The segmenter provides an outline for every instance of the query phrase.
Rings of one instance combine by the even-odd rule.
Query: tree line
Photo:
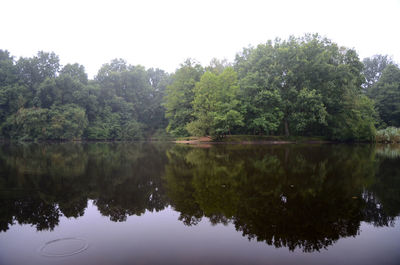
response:
[[[61,68],[58,56],[53,53],[40,52],[32,58],[21,58],[17,61],[6,51],[0,51],[0,113],[1,135],[5,138],[25,140],[59,140],[82,139],[111,140],[109,139],[129,140],[140,139],[148,135],[155,135],[159,130],[164,131],[166,124],[162,102],[169,75],[164,70],[128,65],[123,59],[116,59],[102,66],[94,80],[89,80],[83,66],[78,64],[68,64]]]
[[[59,57],[53,53],[40,52],[35,56],[16,60],[8,51],[0,50],[0,120],[1,138],[25,140],[65,140],[78,139],[101,140],[133,140],[149,138],[196,136],[209,135],[217,139],[229,134],[318,136],[336,140],[352,140],[369,141],[374,139],[377,128],[400,127],[400,68],[388,56],[378,55],[361,61],[354,50],[342,47],[328,39],[308,34],[302,37],[290,37],[286,40],[277,39],[254,47],[245,48],[237,54],[233,63],[213,59],[209,66],[204,67],[192,59],[187,59],[174,73],[170,74],[160,69],[148,68],[138,65],[130,65],[122,59],[115,59],[102,66],[93,80],[89,80],[83,66],[78,64],[60,65]]]

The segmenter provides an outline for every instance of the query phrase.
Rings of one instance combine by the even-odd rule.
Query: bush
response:
[[[382,130],[378,130],[376,134],[376,142],[385,143],[400,143],[400,129],[398,128],[393,127],[389,127],[387,128]]]
[[[87,125],[87,120],[85,110],[73,104],[66,105],[49,109],[43,108],[22,108],[7,118],[6,122],[2,124],[1,133],[8,138],[23,141],[48,140],[80,140]]]

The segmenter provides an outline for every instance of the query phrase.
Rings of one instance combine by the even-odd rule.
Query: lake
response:
[[[1,143],[0,148],[0,264],[97,264],[281,264],[400,264],[400,147],[395,145],[337,144],[236,145],[228,144],[194,146],[165,143],[31,143],[21,144]]]

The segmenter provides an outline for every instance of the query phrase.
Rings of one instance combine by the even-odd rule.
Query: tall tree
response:
[[[165,134],[165,129],[167,126],[168,122],[165,116],[165,107],[163,104],[167,86],[171,83],[170,81],[171,79],[169,74],[163,70],[156,68],[157,69],[151,68],[147,70],[147,72],[152,88],[152,94],[150,99],[151,103],[151,108],[149,109],[150,117],[149,124],[154,130],[158,130],[159,134]]]
[[[334,138],[341,138],[337,134],[340,130],[338,120],[346,105],[357,106],[348,102],[355,99],[354,95],[359,95],[363,79],[362,72],[362,64],[354,51],[339,47],[329,40],[316,35],[307,35],[300,38],[291,37],[285,41],[278,40],[270,41],[255,48],[246,48],[242,53],[237,55],[235,67],[238,73],[242,96],[246,110],[245,119],[249,125],[248,132],[260,131],[266,133],[282,132],[287,135],[293,134],[300,135],[322,135]]]
[[[193,60],[187,59],[181,66],[172,76],[172,83],[167,87],[165,99],[166,116],[168,119],[167,133],[168,132],[175,136],[188,136],[189,134],[186,129],[186,125],[190,122],[194,120],[192,103],[194,99],[194,89],[196,84],[200,79],[204,71],[202,66]]]
[[[190,134],[199,136],[210,135],[216,137],[218,137],[226,133],[231,133],[233,128],[244,125],[243,120],[243,116],[240,111],[240,102],[238,98],[239,90],[236,72],[231,67],[227,67],[222,73],[218,75],[212,72],[207,71],[196,85],[194,91],[195,93],[193,103],[194,114],[195,120],[187,124],[187,129]]]
[[[379,55],[379,54],[371,57],[365,58],[363,60],[364,68],[363,73],[365,77],[365,81],[363,84],[363,91],[369,93],[370,88],[379,80],[382,74],[384,69],[389,65],[394,63],[392,59],[387,55]]]
[[[19,84],[18,74],[17,69],[14,62],[14,59],[7,50],[0,50],[0,124],[5,121],[8,116],[16,111],[20,108],[26,103],[27,89]]]
[[[400,68],[395,65],[388,65],[385,69],[382,74],[381,78],[371,87],[371,94],[372,98],[376,100],[376,106],[379,113],[381,119],[387,126],[391,126],[400,127]]]
[[[63,67],[60,72],[60,75],[67,75],[80,82],[84,84],[87,84],[88,82],[88,75],[86,74],[84,66],[76,63],[74,64],[68,64]]]
[[[14,84],[18,81],[17,70],[14,63],[14,59],[7,50],[1,50],[0,48],[0,88],[8,85],[12,85]]]
[[[17,66],[19,73],[20,78],[23,83],[27,85],[31,89],[35,90],[37,86],[47,78],[55,78],[60,70],[60,66],[59,57],[53,52],[49,53],[47,52],[39,51],[35,57],[29,58],[20,58],[17,62]]]

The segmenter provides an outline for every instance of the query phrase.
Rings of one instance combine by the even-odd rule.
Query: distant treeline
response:
[[[75,64],[60,65],[58,56],[53,53],[39,52],[35,57],[14,59],[6,50],[0,50],[0,138],[24,140],[70,140],[74,139],[105,140],[133,140],[154,138],[210,135],[216,139],[228,134],[241,134],[322,136],[328,139],[367,141],[375,140],[376,128],[400,127],[400,68],[387,56],[377,55],[361,61],[354,50],[339,46],[328,39],[315,35],[306,35],[299,38],[294,37],[284,40],[269,41],[256,47],[245,48],[237,54],[233,63],[213,59],[209,66],[204,67],[192,59],[187,59],[172,75],[160,69],[146,69],[141,65],[134,66],[119,58],[103,65],[93,80],[89,80],[83,65]]]

